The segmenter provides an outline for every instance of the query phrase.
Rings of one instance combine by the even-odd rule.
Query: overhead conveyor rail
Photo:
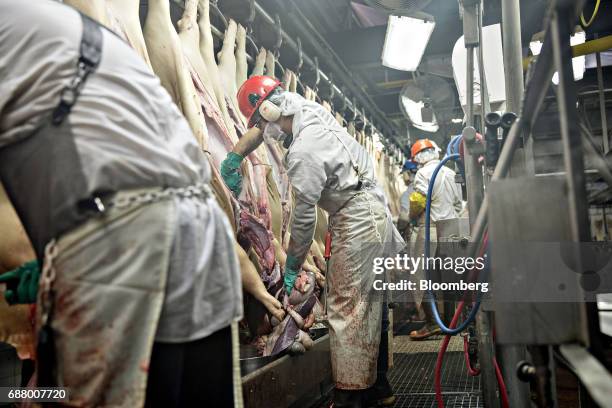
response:
[[[262,21],[275,29],[279,37],[275,46],[279,48],[285,45],[298,55],[299,65],[307,65],[317,78],[317,83],[326,82],[334,99],[340,99],[343,111],[350,111],[355,118],[362,121],[364,127],[371,127],[371,132],[382,136],[381,142],[386,146],[390,154],[399,163],[403,162],[403,148],[394,135],[395,131],[386,124],[387,120],[370,99],[362,91],[349,81],[340,80],[346,89],[351,89],[355,94],[353,100],[347,96],[339,86],[334,83],[334,79],[320,69],[317,57],[311,57],[303,52],[300,39],[294,40],[282,27],[279,16],[272,17],[260,4],[252,0],[244,0],[252,10],[250,19],[254,18],[253,13],[261,17]],[[224,37],[224,32],[212,24],[211,29],[214,36],[222,41]],[[221,12],[216,4],[212,1],[211,10],[227,23],[226,17]],[[185,1],[179,0],[169,0],[175,5],[183,9]],[[374,116],[381,128],[376,127],[367,112]],[[254,61],[253,57],[247,53],[247,58],[250,63]],[[357,107],[355,100],[360,101],[364,108]],[[277,61],[277,65],[284,71],[284,67]],[[299,84],[304,88],[305,86],[298,77]],[[252,37],[248,35],[249,41],[254,44]],[[346,72],[342,75],[350,76],[350,72]],[[333,100],[328,101],[334,105]]]

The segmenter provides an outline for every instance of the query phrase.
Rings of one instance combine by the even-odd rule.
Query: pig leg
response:
[[[103,25],[110,28],[111,24],[105,0],[64,0],[63,3],[70,5],[89,17]]]
[[[107,0],[110,9],[113,15],[118,21],[127,38],[128,42],[145,61],[150,68],[151,64],[145,42],[139,17],[139,0]]]
[[[210,95],[214,95],[214,91],[208,69],[204,61],[200,52],[200,37],[199,28],[197,22],[197,10],[198,4],[197,0],[187,0],[185,3],[184,13],[178,23],[179,38],[185,55],[198,76],[202,85]],[[217,109],[219,108],[215,97],[212,101]]]
[[[248,67],[246,49],[246,29],[241,25],[239,25],[236,40],[237,44],[235,54],[236,61],[237,65],[236,74],[236,84],[238,88],[247,80],[248,74]]]
[[[236,243],[235,248],[237,252],[240,264],[243,288],[261,302],[273,317],[279,321],[283,321],[285,314],[281,304],[278,300],[268,293],[255,267],[242,247]]]
[[[151,0],[149,4],[149,8],[145,26],[144,34],[154,72],[158,75],[162,83],[184,115],[201,147],[206,151],[208,136],[204,116],[198,96],[189,71],[186,65],[179,37],[172,24],[170,13],[170,3],[164,0]]]
[[[236,83],[237,64],[235,54],[235,50],[237,31],[237,25],[234,20],[230,20],[227,30],[226,30],[222,49],[218,56],[219,62],[218,67],[224,91],[226,96],[233,106],[235,112],[239,112],[238,107],[238,103],[236,97],[237,92]]]
[[[297,76],[296,74],[292,72],[291,75],[292,78],[291,85],[289,88],[290,91],[294,93],[297,93],[297,84],[298,86],[297,80]]]
[[[214,50],[214,43],[212,35],[210,19],[210,4],[209,0],[199,0],[199,12],[198,24],[200,36],[199,46],[201,55],[208,71],[210,83],[213,89],[216,100],[231,138],[234,144],[238,142],[238,136],[234,125],[227,108],[225,92],[222,86],[222,82],[218,66],[215,59]],[[232,83],[236,80],[232,78]]]
[[[276,59],[274,53],[269,51],[268,53],[267,53],[265,66],[266,70],[266,75],[275,78],[275,65]]]
[[[292,79],[292,71],[288,69],[285,69],[285,70],[282,81],[283,85],[287,91],[289,89]]]
[[[262,47],[259,51],[258,55],[257,55],[254,67],[252,71],[251,76],[260,76],[264,74],[265,65],[266,61],[267,51]]]

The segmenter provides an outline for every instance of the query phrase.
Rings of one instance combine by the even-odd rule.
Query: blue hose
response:
[[[429,257],[430,247],[430,225],[431,221],[430,217],[432,196],[436,178],[442,167],[450,160],[459,160],[460,154],[451,154],[443,158],[437,166],[433,173],[429,182],[428,190],[426,199],[425,216],[425,249],[424,253],[425,261],[425,268],[426,278],[430,280],[429,272],[426,261]],[[445,335],[456,335],[466,329],[469,324],[473,321],[479,309],[481,301],[477,300],[466,320],[457,327],[453,329],[446,326],[442,320],[439,312],[437,306],[434,292],[430,289],[427,291],[430,297],[430,302],[432,313],[437,324]]]

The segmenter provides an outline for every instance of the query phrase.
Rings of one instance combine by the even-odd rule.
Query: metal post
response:
[[[467,68],[466,73],[467,77],[466,84],[466,114],[467,118],[466,122],[466,126],[473,126],[474,124],[474,60],[474,46],[467,46]]]
[[[477,318],[479,357],[484,401],[487,408],[499,408],[499,401],[495,373],[493,363],[494,353],[491,335],[490,318],[490,312],[481,311]],[[476,7],[481,8],[480,1],[464,8],[464,38],[466,38],[467,57],[466,62],[466,123],[467,127],[473,127],[474,123],[474,55],[475,47],[480,44],[478,40],[479,34],[474,32],[475,27],[469,27],[469,22],[476,22],[478,13]],[[473,227],[484,197],[483,184],[483,174],[481,165],[477,162],[477,155],[472,154],[470,147],[466,143],[465,156],[465,170],[469,219],[471,228]]]
[[[597,68],[598,90],[599,94],[600,110],[602,130],[602,134],[603,148],[604,154],[607,154],[609,150],[609,142],[607,124],[607,119],[605,101],[604,87],[603,80],[603,74],[601,62],[601,56],[599,52],[596,55]]]
[[[521,35],[520,0],[502,0],[502,25],[503,55],[505,72],[506,108],[507,111],[519,114],[524,91],[524,86]],[[514,177],[524,175],[527,173],[533,173],[534,167],[532,154],[531,141],[525,150],[521,149],[517,153],[513,158],[510,174]],[[526,168],[526,162],[529,158],[531,162],[529,168]],[[529,154],[526,158],[525,154]]]
[[[524,84],[522,60],[520,5],[520,0],[502,0],[502,24],[503,54],[505,77],[506,102],[507,110],[517,113],[519,112],[524,92]]]
[[[524,81],[523,74],[520,17],[520,0],[502,0],[502,24],[503,54],[505,73],[506,107],[507,112],[519,113],[524,93]],[[514,345],[500,345],[498,348],[502,373],[507,387],[510,407],[525,408],[530,407],[529,385],[516,378],[516,367],[519,362],[526,359],[526,351],[524,346]],[[525,173],[525,154],[519,154],[514,157],[511,167],[511,174],[517,176]]]
[[[481,122],[480,133],[484,135],[485,129],[485,118],[487,113],[490,112],[490,107],[484,60],[484,45],[482,31],[482,25],[483,17],[482,6],[480,6],[477,11],[478,17],[478,33],[479,37],[478,56],[479,73],[480,83]]]

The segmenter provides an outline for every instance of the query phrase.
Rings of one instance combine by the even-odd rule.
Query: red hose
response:
[[[502,402],[502,408],[509,408],[509,402],[507,393],[507,389],[499,366],[495,357],[493,360],[496,375],[500,391]]]
[[[446,335],[444,338],[437,357],[434,375],[434,379],[436,399],[438,408],[444,408],[444,403],[442,398],[441,377],[441,372],[444,355],[446,351],[451,338],[451,335]],[[460,301],[457,308],[455,313],[449,326],[452,330],[456,326],[461,313],[464,306],[464,301]]]
[[[473,376],[478,376],[480,373],[480,369],[473,369],[471,365],[469,356],[468,347],[468,341],[467,337],[464,337],[464,355],[467,368],[468,372],[468,375]]]
[[[442,396],[441,377],[441,372],[444,355],[448,347],[451,336],[446,334],[438,353],[434,374],[434,384],[437,404],[439,408],[444,408],[444,404]],[[449,327],[452,329],[456,327],[458,321],[465,303],[462,299],[459,303],[456,310]],[[481,249],[479,252],[479,257],[482,257],[486,249],[488,241],[488,230],[484,235]]]

